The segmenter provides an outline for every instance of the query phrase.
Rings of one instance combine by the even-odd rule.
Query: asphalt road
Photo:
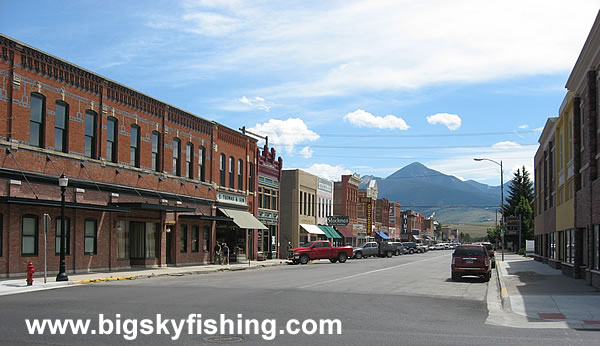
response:
[[[599,332],[553,329],[518,329],[485,324],[488,313],[486,300],[489,284],[476,278],[453,283],[449,278],[450,250],[388,258],[372,258],[333,264],[326,261],[304,265],[293,265],[253,270],[174,277],[164,277],[122,282],[109,282],[0,297],[0,344],[111,344],[132,343],[149,345],[176,344],[240,344],[391,345],[488,345],[521,344],[534,345],[597,344]],[[156,322],[158,313],[164,318],[187,319],[191,313],[196,320],[219,319],[220,313],[232,321],[234,335],[188,335],[186,324],[178,340],[172,341],[174,328],[169,326],[170,335],[142,335],[140,321],[145,318]],[[91,319],[91,327],[98,327],[99,313],[114,323],[121,320],[121,334],[105,335],[28,335],[25,319]],[[293,335],[277,333],[289,319],[340,319],[342,326],[342,335]],[[273,324],[264,324],[258,335],[243,335],[235,330],[240,313],[243,318],[276,320],[277,328],[272,329]],[[134,340],[126,340],[125,336],[132,337],[132,323],[124,324],[127,319],[138,319],[138,332]],[[267,341],[262,336],[272,337],[272,331],[276,332],[275,340]]]

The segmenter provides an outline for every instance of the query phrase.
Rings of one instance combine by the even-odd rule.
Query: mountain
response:
[[[370,180],[376,180],[378,187],[378,197],[400,202],[403,210],[415,210],[426,216],[431,215],[435,211],[437,219],[442,222],[482,222],[494,220],[495,216],[494,211],[499,207],[500,197],[500,186],[490,186],[471,180],[465,181],[429,168],[418,162],[414,162],[397,171],[384,179],[371,176],[367,176],[359,188],[366,186]]]

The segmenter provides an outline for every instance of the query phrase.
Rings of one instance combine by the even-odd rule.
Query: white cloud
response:
[[[268,136],[271,144],[285,147],[287,153],[292,154],[295,146],[306,141],[316,141],[320,136],[316,133],[308,129],[308,128],[302,119],[298,118],[290,118],[286,120],[271,119],[267,122],[262,124],[257,124],[253,127],[248,129],[250,131],[264,136]]]
[[[311,158],[314,152],[309,146],[305,146],[300,152],[301,155],[305,158]]]
[[[478,82],[521,76],[568,72],[576,59],[591,27],[598,9],[597,0],[580,0],[575,7],[570,2],[526,0],[508,0],[490,3],[475,0],[453,1],[412,1],[382,0],[378,1],[353,1],[313,3],[309,6],[289,4],[280,5],[276,2],[200,1],[187,1],[183,7],[185,13],[157,21],[155,15],[148,20],[149,26],[179,30],[185,33],[217,37],[209,46],[195,47],[189,37],[182,37],[191,61],[203,61],[206,71],[220,70],[255,71],[258,66],[263,74],[278,73],[279,85],[257,86],[269,88],[274,95],[309,96],[345,94],[358,90],[377,90],[415,88],[447,82]],[[579,18],[565,23],[563,18]]]
[[[448,129],[453,131],[457,129],[461,126],[462,120],[458,115],[454,114],[443,113],[439,113],[434,115],[428,116],[427,119],[428,123],[434,125],[440,123],[446,126]]]
[[[333,166],[328,164],[314,164],[309,167],[302,170],[304,170],[310,173],[318,176],[324,178],[334,181],[340,181],[342,175],[347,175],[352,174],[352,171],[347,169],[340,165]]]
[[[540,133],[543,131],[543,127],[537,127],[539,128],[535,128],[534,131],[536,132],[540,132]]]
[[[271,107],[266,104],[264,98],[258,96],[253,99],[250,99],[245,96],[244,96],[240,98],[239,97],[238,101],[249,106],[249,107],[254,108],[268,112],[270,111]]]
[[[499,142],[492,145],[492,148],[505,149],[516,148],[520,148],[521,146],[521,145],[515,142],[511,141],[502,141],[504,142]]]
[[[521,125],[517,128],[522,129],[527,129],[529,126],[526,124],[522,125]]]
[[[343,119],[358,127],[364,127],[386,129],[394,129],[407,130],[409,127],[405,121],[401,118],[394,115],[379,116],[375,116],[372,114],[361,109],[359,109],[353,112],[346,114]]]

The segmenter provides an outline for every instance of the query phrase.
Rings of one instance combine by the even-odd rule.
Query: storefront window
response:
[[[593,243],[593,258],[594,263],[593,265],[593,269],[598,270],[600,269],[600,225],[594,225],[593,238],[594,238]]]
[[[157,224],[148,222],[146,224],[146,250],[145,252],[146,258],[156,258],[156,244],[158,239],[156,229],[157,231]]]
[[[203,250],[204,252],[208,252],[210,248],[210,240],[209,242],[210,236],[210,228],[209,226],[205,226],[204,228],[203,241]]]
[[[118,259],[129,259],[129,231],[128,222],[124,221],[119,221],[117,228],[117,244],[118,246],[117,251],[117,255]]]

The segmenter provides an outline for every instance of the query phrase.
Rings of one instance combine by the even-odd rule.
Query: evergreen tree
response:
[[[529,174],[523,165],[522,169],[518,169],[515,173],[508,188],[508,197],[506,197],[502,208],[505,217],[515,216],[516,217],[521,216],[521,222],[522,238],[523,244],[525,239],[533,239],[534,235],[534,223],[533,206],[534,198],[533,183],[530,178]],[[511,236],[513,242],[518,242],[518,235],[516,236]],[[522,244],[517,247],[521,248]]]

